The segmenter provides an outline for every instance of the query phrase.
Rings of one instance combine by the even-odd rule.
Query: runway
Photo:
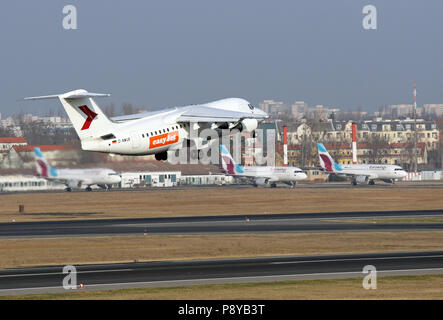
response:
[[[117,219],[95,220],[58,221],[28,222],[19,223],[15,222],[0,223],[0,237],[39,237],[82,236],[124,235],[163,234],[212,234],[235,233],[271,233],[310,232],[350,232],[433,230],[443,230],[443,223],[421,223],[417,222],[405,223],[355,223],[348,221],[353,219],[398,218],[443,217],[443,210],[417,210],[413,211],[342,212],[320,213],[278,214],[213,216],[191,217],[153,218]]]
[[[443,273],[443,251],[384,253],[364,254],[308,256],[232,259],[180,261],[113,264],[77,266],[77,284],[83,284],[83,290],[93,290],[169,286],[179,286],[197,284],[263,282],[288,280],[344,278],[365,277],[362,271],[364,266],[369,265],[376,266],[377,276],[419,274],[436,274]],[[20,269],[0,270],[0,295],[11,295],[50,292],[67,292],[62,286],[62,281],[67,274],[62,273],[63,266]]]

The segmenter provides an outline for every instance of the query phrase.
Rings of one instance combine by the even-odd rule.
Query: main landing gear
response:
[[[167,159],[167,151],[166,151],[159,153],[155,154],[155,159],[159,161],[162,161],[160,160],[166,161]]]

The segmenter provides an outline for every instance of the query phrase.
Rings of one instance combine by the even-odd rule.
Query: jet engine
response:
[[[244,119],[233,128],[233,129],[237,129],[241,132],[245,131],[248,132],[253,132],[258,126],[258,121],[255,119]]]
[[[255,184],[257,185],[264,186],[262,185],[266,185],[268,184],[268,180],[270,179],[264,178],[258,178],[256,179],[255,180]]]
[[[367,184],[369,180],[367,176],[356,176],[355,181],[359,184]]]
[[[70,180],[68,183],[68,187],[71,188],[76,188],[81,187],[81,182],[76,180]]]

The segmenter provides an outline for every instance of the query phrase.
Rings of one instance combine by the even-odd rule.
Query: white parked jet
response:
[[[50,99],[55,98],[60,100],[74,127],[80,139],[83,150],[125,155],[144,155],[155,154],[157,160],[167,160],[167,150],[178,150],[183,144],[183,139],[187,139],[190,144],[192,140],[199,149],[202,144],[198,137],[190,137],[190,125],[194,131],[209,128],[217,130],[220,136],[222,129],[236,129],[240,131],[253,132],[262,120],[269,116],[261,110],[255,108],[248,101],[238,98],[230,98],[202,104],[177,107],[154,112],[141,113],[132,115],[109,118],[105,115],[92,98],[110,96],[105,94],[90,93],[82,89],[64,93],[65,94],[25,98],[25,100]]]
[[[262,185],[269,185],[272,187],[276,187],[276,183],[284,183],[290,185],[291,187],[295,187],[297,181],[303,180],[307,178],[306,172],[296,167],[285,167],[263,166],[241,166],[236,163],[235,162],[230,153],[224,145],[220,145],[220,150],[223,170],[229,175],[253,179],[255,186]]]
[[[92,169],[55,169],[49,165],[39,148],[34,148],[37,174],[47,180],[61,183],[66,185],[66,191],[72,191],[72,188],[80,188],[82,185],[86,187],[85,191],[92,191],[91,185],[97,185],[105,189],[109,190],[112,184],[121,183],[121,177],[114,171],[110,169],[104,169],[98,168]]]
[[[333,173],[340,176],[348,176],[352,177],[352,185],[361,184],[368,184],[373,185],[375,184],[374,180],[378,179],[392,184],[396,179],[400,179],[408,175],[406,171],[397,165],[373,164],[337,164],[328,152],[322,143],[317,143],[319,157],[321,166],[326,172]]]

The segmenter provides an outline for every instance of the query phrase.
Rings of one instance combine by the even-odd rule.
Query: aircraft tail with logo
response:
[[[90,93],[82,89],[80,89],[57,95],[42,96],[25,98],[25,100],[56,99],[58,98],[62,104],[76,131],[81,141],[96,139],[113,132],[115,127],[117,124],[109,120],[93,99],[93,97],[105,97],[110,95],[108,94]]]
[[[334,161],[334,160],[326,149],[322,143],[317,143],[317,145],[319,157],[321,167],[327,172],[339,173],[339,172],[343,170],[341,166]]]
[[[220,145],[220,152],[222,163],[222,167],[224,171],[228,174],[233,175],[239,175],[243,174],[243,167],[239,165],[235,162],[227,148],[223,145]]]
[[[57,170],[50,166],[46,159],[43,155],[40,149],[41,148],[36,147],[35,149],[34,147],[35,158],[35,162],[36,166],[37,174],[45,178],[56,178],[58,175]]]

